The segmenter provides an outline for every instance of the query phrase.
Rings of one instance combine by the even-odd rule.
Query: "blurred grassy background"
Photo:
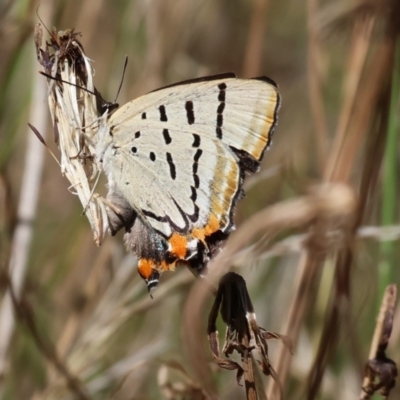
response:
[[[283,101],[274,141],[262,164],[267,177],[255,183],[239,206],[236,221],[239,228],[251,215],[267,206],[306,195],[312,187],[327,181],[343,182],[351,187],[359,200],[352,224],[323,225],[322,245],[302,245],[298,235],[311,235],[318,221],[280,229],[276,236],[268,232],[265,243],[238,264],[236,271],[246,279],[260,326],[293,337],[295,348],[283,380],[287,399],[357,399],[383,290],[389,282],[399,283],[399,239],[398,164],[400,43],[398,37],[400,9],[394,0],[362,1],[185,0],[41,1],[38,13],[49,28],[73,28],[82,33],[81,41],[95,68],[95,85],[106,99],[113,100],[120,82],[125,53],[130,60],[119,100],[120,105],[159,86],[203,75],[232,71],[243,77],[266,75],[278,82]],[[145,286],[135,272],[135,260],[124,251],[121,237],[109,238],[97,249],[80,203],[71,193],[54,160],[46,152],[22,295],[30,305],[42,339],[56,344],[61,359],[78,375],[94,399],[166,399],[170,388],[180,383],[183,394],[179,397],[177,392],[169,398],[200,398],[201,383],[192,364],[183,318],[194,279],[185,269],[164,276],[152,302],[148,297]],[[13,235],[18,224],[17,211],[26,160],[28,137],[34,134],[26,128],[32,117],[46,118],[47,143],[55,150],[45,94],[38,100],[33,93],[45,78],[39,75],[33,39],[38,1],[4,0],[0,3],[0,257],[2,270],[8,268]],[[56,374],[24,325],[18,321],[6,350],[6,363],[0,372],[1,399],[60,399],[66,397],[65,382]],[[214,389],[222,399],[243,399],[245,391],[236,385],[234,373],[214,369]],[[396,314],[388,356],[399,362],[400,314]],[[306,293],[301,293],[304,309],[296,309],[296,284],[309,279]],[[280,344],[270,343],[271,365],[281,362]],[[279,252],[271,254],[266,249],[278,243],[290,243]],[[196,318],[204,325],[212,299]],[[293,314],[299,318],[297,328],[285,332]],[[332,245],[328,238],[338,232],[346,239]],[[196,333],[202,342],[206,343],[205,330]],[[399,398],[400,390],[395,389],[390,398]]]

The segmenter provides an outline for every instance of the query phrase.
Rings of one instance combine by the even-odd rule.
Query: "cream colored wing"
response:
[[[187,82],[153,92],[134,100],[117,110],[107,121],[111,142],[103,156],[104,168],[109,178],[115,183],[122,194],[145,221],[167,238],[176,232],[202,239],[218,231],[229,233],[232,226],[232,214],[237,199],[240,194],[244,172],[255,172],[266,148],[270,142],[279,106],[279,95],[275,85],[268,78],[250,79],[238,79],[227,75],[195,81]]]

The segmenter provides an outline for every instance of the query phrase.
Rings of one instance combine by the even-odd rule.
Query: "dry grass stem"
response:
[[[238,252],[258,235],[269,232],[276,235],[282,230],[297,226],[303,226],[317,220],[319,228],[312,232],[307,241],[307,245],[312,247],[321,242],[321,237],[326,238],[327,233],[332,229],[344,232],[348,229],[356,208],[356,203],[353,192],[346,185],[336,184],[334,185],[323,185],[313,190],[312,194],[306,197],[279,203],[260,211],[244,222],[237,232],[233,234],[225,249],[210,264],[210,272],[208,279],[213,282],[233,264]],[[210,371],[207,366],[207,359],[204,355],[202,347],[198,346],[203,328],[195,316],[200,315],[209,292],[206,286],[200,281],[195,284],[189,295],[185,309],[185,336],[191,359],[196,371],[198,378],[210,391]],[[295,344],[297,335],[293,332],[300,323],[301,315],[299,308],[305,307],[306,288],[312,283],[313,272],[319,264],[316,258],[305,258],[299,273],[300,276],[292,304],[292,312],[289,312],[287,329],[290,325],[290,330],[285,329],[285,334],[293,338]],[[280,354],[276,372],[284,387],[285,379],[285,373],[289,365],[285,355]],[[279,394],[279,386],[271,386],[268,397],[273,398]],[[319,249],[316,254],[325,255],[332,245],[340,247],[340,240],[329,245],[325,250]],[[334,226],[330,223],[335,221]]]
[[[317,153],[320,170],[323,170],[326,160],[326,145],[328,136],[328,132],[324,107],[323,94],[323,56],[320,44],[320,35],[317,29],[316,18],[317,4],[317,0],[307,0],[307,13],[308,43],[308,81],[311,110],[313,116],[314,128],[317,146]]]
[[[134,315],[157,306],[168,294],[176,291],[179,287],[188,283],[193,278],[187,274],[178,274],[174,279],[164,283],[159,289],[154,299],[147,297],[133,301],[143,289],[142,281],[136,280],[134,285],[126,285],[127,281],[132,280],[132,276],[136,273],[136,266],[130,255],[118,268],[115,276],[90,313],[80,325],[79,333],[65,357],[65,361],[69,369],[75,376],[79,376],[82,381],[88,380],[95,369],[100,368],[102,358],[106,355],[114,334],[128,319]],[[161,354],[165,349],[165,342],[161,341],[152,344],[117,364],[86,385],[89,393],[94,394],[115,380],[120,378],[132,369],[138,368],[145,360],[149,360]],[[64,385],[53,373],[45,392],[35,395],[34,400],[57,400],[66,396]]]
[[[209,400],[210,398],[204,391],[192,378],[188,373],[182,364],[174,361],[168,361],[162,363],[161,367],[159,368],[157,378],[159,386],[165,399],[174,400],[178,398],[187,398],[199,400]],[[174,375],[178,378],[174,380]]]
[[[390,69],[393,52],[393,44],[387,41],[382,41],[376,51],[376,54],[369,68],[365,79],[369,85],[363,85],[360,89],[357,97],[358,101],[354,105],[353,114],[346,133],[346,139],[343,143],[339,156],[331,175],[328,179],[343,181],[349,181],[354,163],[358,154],[362,140],[366,137],[369,124],[372,120],[373,112],[376,107],[383,86],[382,84],[387,78]]]
[[[264,42],[266,23],[266,14],[269,1],[267,0],[253,0],[253,6],[252,15],[250,23],[250,27],[248,35],[246,49],[247,49],[244,61],[243,70],[243,77],[254,77],[260,75],[262,63],[261,62],[262,50]]]
[[[45,50],[41,50],[41,39],[36,42],[39,61],[42,65],[46,74],[51,75],[53,79],[48,78],[49,91],[48,96],[49,106],[55,131],[55,139],[59,146],[61,157],[61,172],[71,182],[71,192],[77,194],[82,204],[84,212],[90,223],[96,244],[100,245],[108,228],[108,219],[106,211],[106,205],[102,197],[95,192],[97,180],[102,168],[95,162],[95,152],[97,140],[97,133],[100,114],[99,99],[93,94],[96,90],[93,83],[93,70],[89,60],[86,56],[82,46],[77,39],[78,34],[72,31],[60,32],[53,30],[51,39]],[[41,37],[41,27],[37,26],[37,31]]]
[[[375,391],[380,390],[384,398],[388,397],[391,389],[394,387],[397,371],[396,364],[384,354],[390,338],[393,324],[394,310],[397,297],[397,286],[393,284],[387,287],[383,297],[381,306],[376,323],[375,329],[370,349],[366,371],[362,386],[362,390],[360,396],[360,400],[369,400]],[[378,383],[375,383],[376,379],[378,379]]]
[[[36,216],[44,158],[44,147],[32,133],[28,127],[27,130],[28,143],[26,148],[25,165],[23,175],[23,179],[17,214],[17,222],[14,232],[11,247],[8,269],[10,276],[12,287],[17,298],[19,297],[23,288],[33,234],[33,223]],[[10,292],[6,290],[1,304],[0,315],[0,379],[2,379],[7,372],[7,358],[9,347],[15,324],[12,301]],[[43,110],[43,100],[46,95],[46,86],[44,82],[35,72],[32,106],[30,112],[30,120],[45,137],[46,130],[47,111]]]
[[[269,360],[267,339],[281,339],[284,344],[291,348],[290,339],[281,335],[267,331],[259,327],[256,319],[256,315],[243,277],[233,272],[228,272],[220,279],[214,303],[209,314],[207,332],[211,352],[215,361],[219,367],[229,370],[236,370],[236,378],[239,386],[243,376],[245,386],[246,398],[253,400],[258,399],[258,392],[262,393],[264,385],[257,380],[257,386],[253,367],[254,361],[253,357],[257,357],[258,366],[264,375],[271,376],[280,388],[281,398],[284,390],[280,384],[279,378]],[[219,338],[216,323],[219,312],[226,326],[225,342],[222,350],[223,358],[219,349]],[[235,352],[239,353],[242,364],[232,361],[229,357]]]
[[[340,155],[346,140],[346,134],[350,119],[356,103],[356,96],[369,47],[370,47],[371,35],[375,20],[372,16],[368,18],[355,21],[349,51],[343,93],[343,102],[333,143],[332,148],[324,173],[325,180],[331,180],[333,176],[333,170],[338,164]]]
[[[32,338],[33,338],[38,349],[51,365],[53,365],[60,375],[65,383],[69,391],[74,394],[74,397],[78,400],[89,400],[86,390],[78,378],[72,374],[69,369],[59,357],[53,344],[48,339],[46,340],[40,333],[32,311],[28,303],[23,299],[18,301],[11,289],[10,291],[14,308],[20,322],[24,324],[29,331]]]

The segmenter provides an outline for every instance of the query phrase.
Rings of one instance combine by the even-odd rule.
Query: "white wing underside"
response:
[[[193,229],[205,227],[212,216],[219,221],[221,231],[231,225],[231,209],[241,184],[241,174],[238,157],[231,148],[246,151],[256,162],[260,160],[269,141],[275,121],[279,98],[276,88],[270,83],[259,80],[245,80],[229,78],[179,85],[153,92],[130,102],[116,111],[100,129],[107,130],[99,135],[109,141],[109,129],[113,137],[102,158],[105,171],[134,209],[155,229],[168,237],[175,231],[188,235]]]

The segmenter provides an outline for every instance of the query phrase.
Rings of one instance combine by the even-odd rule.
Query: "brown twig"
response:
[[[208,275],[210,282],[216,282],[219,276],[231,266],[235,259],[235,255],[258,235],[268,233],[276,235],[282,231],[296,226],[298,227],[316,220],[327,218],[339,221],[348,220],[348,216],[353,215],[356,204],[351,190],[346,186],[337,184],[323,185],[315,190],[308,196],[280,203],[266,208],[255,214],[241,225],[238,231],[232,235],[224,250],[209,265],[210,274]],[[204,304],[209,292],[206,286],[200,280],[194,286],[190,293],[186,304],[184,322],[186,344],[190,350],[189,355],[196,372],[198,379],[210,390],[211,374],[204,348],[200,346],[201,340],[197,333],[204,331],[197,315],[201,315]],[[306,290],[308,285],[300,284],[297,290],[301,296],[307,295]],[[278,367],[276,373],[282,382],[282,370]],[[285,357],[282,351],[277,358]],[[288,332],[289,336],[293,337],[292,332]],[[304,263],[312,262],[305,259]],[[308,276],[303,271],[302,276]],[[278,385],[275,390],[278,395]],[[305,270],[310,268],[304,265]]]
[[[367,54],[370,44],[372,30],[375,20],[372,18],[355,20],[351,42],[349,49],[347,64],[347,73],[345,79],[343,93],[343,104],[339,115],[338,124],[327,164],[324,173],[325,180],[331,180],[334,174],[334,170],[339,162],[341,151],[345,145],[347,129],[355,106],[357,90],[359,85]]]
[[[251,77],[260,75],[261,64],[263,51],[262,51],[265,28],[266,13],[268,6],[268,0],[253,0],[253,9],[247,42],[245,58],[244,57],[243,73],[244,77]]]
[[[369,361],[367,364],[361,392],[359,400],[368,400],[375,391],[379,389],[383,390],[382,394],[384,398],[388,397],[390,390],[394,385],[394,380],[397,375],[396,365],[389,359],[385,358],[384,351],[387,346],[390,337],[393,324],[394,309],[397,296],[397,287],[394,283],[386,288],[377,320],[369,354]],[[377,376],[380,380],[377,385],[374,383]]]
[[[326,146],[328,135],[324,106],[322,88],[322,72],[321,74],[322,55],[318,31],[315,23],[317,7],[317,0],[307,0],[307,16],[308,38],[308,82],[310,102],[314,125],[314,129],[317,145],[317,153],[320,170],[323,170],[326,160]]]
[[[246,398],[252,400],[258,400],[258,391],[262,392],[262,384],[257,387],[255,377],[253,365],[253,350],[259,358],[257,361],[260,369],[264,375],[271,376],[277,383],[280,389],[280,396],[284,395],[278,376],[269,361],[267,339],[281,339],[286,346],[291,340],[279,334],[269,332],[258,326],[255,311],[243,277],[233,272],[228,272],[220,279],[214,303],[209,314],[207,332],[211,351],[215,361],[221,368],[238,371],[236,377],[239,385],[243,375],[245,383]],[[227,358],[222,358],[219,349],[219,341],[216,323],[219,311],[227,327],[222,354]],[[235,351],[241,355],[242,365],[230,359],[230,355]],[[291,350],[291,345],[287,347]]]

